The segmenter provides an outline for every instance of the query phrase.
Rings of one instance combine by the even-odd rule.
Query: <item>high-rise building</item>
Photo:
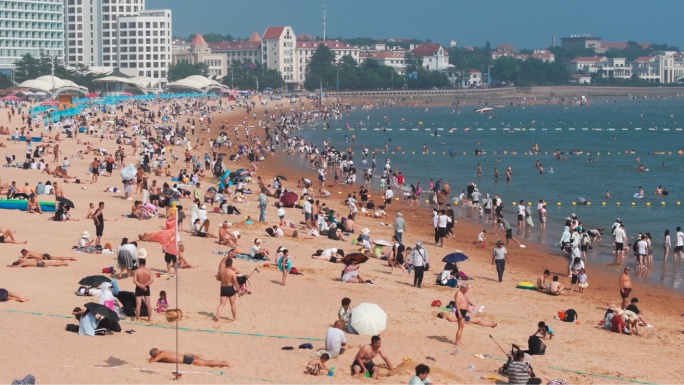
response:
[[[63,0],[14,0],[10,1],[0,1],[0,71],[5,72],[14,67],[14,64],[26,54],[30,54],[35,57],[40,56],[41,50],[47,55],[63,59],[64,53],[64,17]]]
[[[137,15],[121,16],[113,26],[118,38],[117,44],[113,47],[115,51],[111,53],[104,53],[103,59],[107,64],[111,58],[112,66],[117,68],[121,72],[130,76],[143,76],[158,79],[166,79],[168,68],[171,64],[172,54],[172,21],[171,17],[172,13],[170,9],[139,11]],[[115,49],[118,48],[118,55]]]
[[[66,65],[73,66],[80,63],[92,67],[97,71],[111,71],[116,64],[118,51],[117,43],[117,21],[119,17],[134,15],[145,9],[145,0],[64,0],[65,28]]]

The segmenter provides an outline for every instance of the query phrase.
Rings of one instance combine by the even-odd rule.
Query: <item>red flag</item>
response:
[[[174,237],[175,233],[175,229],[169,229],[167,230],[163,230],[153,234],[150,237],[152,240],[164,246],[168,246],[168,244],[173,240],[175,244],[175,239]]]
[[[175,229],[176,224],[175,226],[176,219],[175,214],[174,216],[168,219],[167,218],[166,225],[166,229]]]

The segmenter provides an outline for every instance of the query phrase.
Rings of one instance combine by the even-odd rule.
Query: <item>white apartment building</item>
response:
[[[0,1],[0,72],[9,75],[9,71],[14,68],[14,64],[26,54],[30,54],[35,57],[39,57],[42,49],[47,55],[64,59],[64,0],[13,0],[11,1]]]
[[[172,54],[171,44],[172,36],[172,11],[168,9],[140,11],[136,15],[118,17],[117,22],[113,24],[114,32],[118,38],[117,44],[112,45],[112,52],[103,52],[104,63],[110,63],[121,72],[130,76],[142,76],[157,79],[166,79],[168,68],[171,64]]]
[[[192,42],[188,43],[183,40],[173,42],[172,51],[172,65],[181,62],[186,62],[192,64],[203,63],[207,65],[208,71],[207,77],[218,79],[224,77],[227,73],[227,58],[225,53],[215,53],[209,48],[209,44],[206,42],[201,34],[197,34]]]
[[[568,65],[568,70],[573,74],[580,73],[589,76],[595,73],[602,77],[610,77],[626,79],[632,77],[632,66],[623,58],[608,58],[604,56],[595,56],[593,57],[579,57],[571,61]]]
[[[384,66],[392,67],[399,74],[403,76],[405,68],[405,55],[406,51],[402,50],[403,51],[395,51],[373,52],[360,52],[358,61],[361,63],[367,60],[373,60],[377,61],[379,65]]]
[[[269,69],[280,71],[288,89],[297,89],[300,83],[299,68],[297,64],[296,36],[291,27],[268,27],[262,36],[262,65]]]
[[[449,51],[440,44],[424,43],[411,50],[411,52],[423,58],[423,65],[428,71],[437,70],[446,70],[454,66],[449,63]]]
[[[66,64],[72,66],[80,63],[92,67],[103,67],[104,70],[115,67],[117,62],[117,21],[119,17],[134,15],[145,9],[145,0],[64,0],[64,9],[66,17],[65,24],[65,32]]]

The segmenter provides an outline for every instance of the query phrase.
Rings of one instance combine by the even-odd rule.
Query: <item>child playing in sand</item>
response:
[[[331,371],[325,366],[325,362],[329,361],[329,356],[327,353],[323,353],[319,359],[312,360],[307,364],[306,368],[308,373],[312,375],[316,375],[316,376],[321,374],[321,370],[325,370],[327,373]]]
[[[587,276],[585,272],[585,269],[581,269],[579,275],[578,273],[578,278],[579,283],[578,285],[580,294],[581,292],[582,294],[584,290],[588,285],[587,280]]]
[[[545,322],[541,321],[538,324],[538,329],[533,336],[535,336],[539,334],[543,339],[547,339],[547,335],[549,340],[551,340],[555,334]]]
[[[166,312],[168,308],[168,302],[166,298],[166,292],[162,290],[159,295],[160,295],[160,297],[157,302],[157,313]]]
[[[409,385],[415,385],[428,384],[432,382],[427,378],[430,372],[430,368],[426,365],[422,364],[418,364],[415,368],[416,375],[410,380]]]
[[[285,212],[284,208],[280,207],[277,211],[277,214],[280,220],[280,226],[283,226],[283,220],[285,216],[286,212]]]
[[[487,230],[483,230],[479,233],[478,238],[478,243],[479,241],[482,245],[484,243],[486,231]]]

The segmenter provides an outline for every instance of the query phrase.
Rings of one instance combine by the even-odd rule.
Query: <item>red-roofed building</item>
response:
[[[506,44],[502,44],[494,48],[497,50],[505,52],[515,52],[515,48],[513,46]]]
[[[297,40],[300,41],[313,41],[316,39],[310,35],[306,34],[299,34],[301,35],[297,35]]]
[[[262,36],[261,55],[262,61],[262,65],[269,69],[276,70],[280,72],[288,88],[293,89],[298,88],[301,82],[298,68],[296,46],[297,39],[295,34],[291,27],[267,27]]]
[[[440,44],[427,43],[423,43],[412,50],[411,52],[423,58],[423,66],[428,70],[446,70],[454,66],[449,63],[449,51]]]

